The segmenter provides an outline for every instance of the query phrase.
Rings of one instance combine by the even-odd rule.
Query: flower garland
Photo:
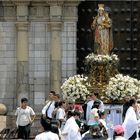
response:
[[[97,55],[93,53],[92,53],[87,56],[86,57],[86,63],[89,64],[108,64],[106,63],[111,64],[118,64],[119,60],[118,56],[114,54],[110,55],[112,56],[108,55]]]
[[[70,101],[68,100],[72,100],[74,101],[78,99],[82,99],[84,100],[86,99],[86,95],[90,94],[89,93],[88,87],[90,87],[90,84],[88,82],[88,77],[84,77],[83,75],[76,75],[72,77],[70,77],[65,81],[61,87],[63,95],[63,99],[67,100]]]
[[[105,98],[104,97],[109,101],[110,100],[123,100],[124,97],[128,95],[131,96],[135,95],[139,95],[140,93],[140,81],[136,79],[129,76],[123,76],[122,74],[118,74],[116,75],[115,76],[115,77],[110,78],[109,84],[107,86],[105,91],[105,95],[101,98]]]

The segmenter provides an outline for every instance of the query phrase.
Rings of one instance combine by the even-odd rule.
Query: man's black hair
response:
[[[45,131],[51,131],[51,120],[47,119],[44,119],[42,116],[40,122]]]
[[[80,112],[76,111],[74,111],[73,114],[73,116],[79,116],[80,118]]]
[[[69,110],[68,109],[67,116],[69,117],[73,116],[73,111]]]
[[[99,93],[94,91],[89,94],[92,96],[93,96],[93,95],[97,97],[98,99]]]
[[[92,108],[97,108],[98,109],[101,103],[101,101],[99,100],[95,100],[93,104]]]
[[[65,104],[65,101],[60,101],[58,104],[59,108],[60,107],[64,104]]]
[[[28,102],[28,99],[26,98],[21,98],[21,103],[26,102]]]
[[[133,98],[129,100],[129,106],[131,106],[137,102],[136,99]]]

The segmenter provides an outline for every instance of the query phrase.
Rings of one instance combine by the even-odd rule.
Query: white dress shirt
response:
[[[46,132],[44,132],[40,134],[38,134],[35,138],[35,140],[59,140],[59,139],[58,135],[50,131]]]
[[[54,101],[50,101],[45,105],[42,110],[42,113],[44,115],[46,114],[46,110],[47,110],[47,114],[49,118],[52,118],[52,114],[55,108],[55,102]],[[49,107],[49,108],[48,107]],[[48,109],[48,110],[47,109]]]
[[[56,113],[56,119],[60,120],[63,119],[64,121],[65,117],[65,112],[64,108],[59,108]]]
[[[125,117],[124,121],[122,126],[123,126],[125,131],[124,132],[124,138],[129,139],[134,133],[135,132],[137,131],[138,127],[139,123],[140,125],[140,120],[137,120],[136,113],[133,107],[131,106],[130,106],[127,111]]]
[[[66,122],[62,131],[62,140],[81,140],[81,135],[79,131],[79,127],[76,122],[74,117],[73,116],[69,118]]]

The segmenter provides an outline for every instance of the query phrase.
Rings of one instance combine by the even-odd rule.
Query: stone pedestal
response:
[[[1,129],[6,128],[7,124],[7,117],[2,115],[0,115],[0,130],[3,130]]]

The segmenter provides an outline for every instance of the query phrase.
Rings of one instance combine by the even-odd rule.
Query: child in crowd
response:
[[[127,140],[123,137],[124,135],[124,128],[120,125],[116,125],[114,128],[114,137],[113,135],[114,139],[115,140]]]

